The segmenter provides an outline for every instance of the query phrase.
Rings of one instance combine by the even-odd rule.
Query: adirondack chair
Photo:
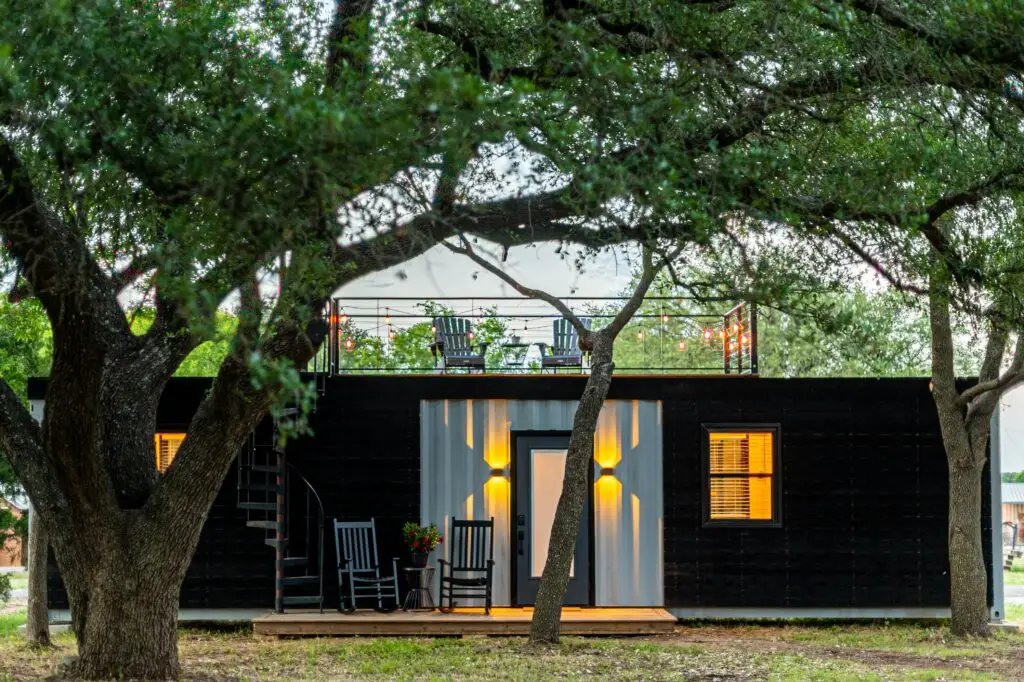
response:
[[[549,346],[545,343],[539,343],[541,354],[542,368],[549,368],[578,367],[582,369],[583,363],[583,353],[579,346],[579,337],[576,329],[565,317],[553,321],[553,342],[548,353]],[[583,317],[579,319],[587,329],[591,329],[591,318]]]
[[[355,611],[357,599],[376,599],[378,610],[384,610],[384,599],[393,600],[394,604],[393,610],[399,606],[398,595],[397,558],[393,559],[393,572],[391,576],[381,577],[379,569],[374,518],[367,522],[340,522],[334,519],[334,528],[339,590],[339,611]],[[346,583],[349,603],[349,608],[345,608],[346,598]]]
[[[451,611],[454,607],[456,598],[484,599],[485,613],[489,614],[492,602],[493,568],[493,535],[494,521],[493,517],[486,521],[452,520],[449,537],[450,560],[439,559],[440,573],[440,592],[439,605],[442,611]],[[444,602],[445,598],[449,599],[446,610]]]
[[[462,367],[469,369],[479,369],[482,373],[485,369],[485,357],[488,343],[478,343],[479,352],[474,352],[472,328],[471,322],[467,319],[448,316],[434,317],[435,340],[431,347],[432,351],[436,359],[438,351],[442,356],[444,369]]]

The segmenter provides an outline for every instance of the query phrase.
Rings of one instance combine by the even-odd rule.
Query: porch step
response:
[[[285,596],[283,599],[283,605],[288,606],[313,605],[318,605],[322,603],[322,597],[318,596]]]
[[[305,557],[287,557],[283,559],[284,568],[299,567],[305,567],[308,563],[308,559]]]
[[[289,541],[288,539],[284,539],[279,541],[275,539],[265,539],[264,544],[272,548],[284,550],[288,547]]]
[[[318,584],[320,581],[320,576],[314,575],[304,575],[302,576],[295,576],[285,577],[280,579],[281,584],[286,587],[291,586],[297,586],[314,584]]]
[[[255,520],[251,520],[246,522],[246,526],[252,528],[259,528],[271,530],[277,530],[277,521]]]
[[[249,467],[252,471],[273,473],[280,472],[281,468],[277,466],[273,465],[253,465]]]
[[[250,510],[264,510],[271,511],[276,510],[277,506],[276,503],[264,502],[240,502],[236,504],[239,509]]]

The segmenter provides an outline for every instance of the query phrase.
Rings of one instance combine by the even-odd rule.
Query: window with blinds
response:
[[[165,472],[173,460],[184,439],[186,434],[182,433],[157,433],[154,437],[155,446],[156,468],[161,473]]]
[[[708,427],[706,437],[707,507],[705,517],[707,522],[770,523],[779,521],[775,507],[776,491],[777,428],[749,429]]]

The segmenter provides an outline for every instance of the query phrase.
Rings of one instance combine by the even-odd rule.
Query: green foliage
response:
[[[431,524],[425,527],[413,522],[407,522],[402,527],[403,540],[410,551],[417,552],[431,552],[444,540],[435,524]]]
[[[1024,471],[1019,472],[1003,472],[1001,475],[1001,481],[1004,483],[1024,483]]]
[[[10,600],[12,588],[11,583],[11,573],[0,573],[0,606],[2,606]],[[0,551],[4,551],[1,548]]]
[[[52,354],[52,338],[49,321],[37,300],[31,300],[13,304],[6,301],[6,297],[0,295],[0,374],[16,393],[24,398],[26,394],[28,377],[48,375]]]

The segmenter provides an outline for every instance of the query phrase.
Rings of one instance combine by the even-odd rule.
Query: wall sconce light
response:
[[[504,473],[504,468],[495,467],[491,469],[490,474],[490,478],[503,478],[505,474]]]
[[[600,472],[601,477],[608,476],[614,476],[614,467],[601,467]]]

